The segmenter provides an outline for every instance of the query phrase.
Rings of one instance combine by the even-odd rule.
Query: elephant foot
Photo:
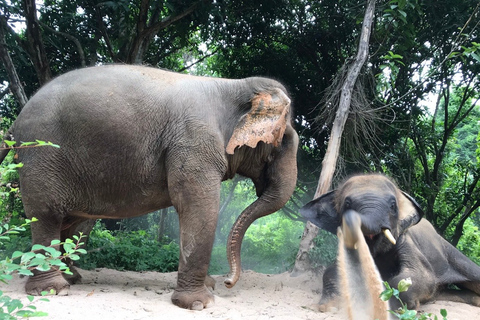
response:
[[[64,279],[68,281],[69,284],[81,283],[82,276],[81,275],[78,271],[76,267],[72,266],[69,267],[69,268],[72,273],[71,275],[64,273],[63,274]]]
[[[187,309],[196,310],[202,310],[214,304],[214,295],[209,291],[205,285],[204,286],[193,291],[181,290],[177,288],[173,294],[171,299],[173,304],[179,307]]]
[[[67,280],[64,279],[62,275],[59,271],[49,271],[51,272],[39,273],[33,276],[28,279],[25,285],[25,290],[27,294],[31,295],[38,296],[42,295],[42,292],[50,292],[53,290],[54,294],[59,295],[68,295],[70,285]]]
[[[330,296],[330,298],[325,298],[321,299],[319,303],[313,308],[312,309],[318,312],[326,313],[327,312],[333,313],[337,313],[340,307],[340,300],[338,296],[334,295],[335,296]]]
[[[205,286],[212,291],[215,289],[216,282],[211,276],[207,275],[205,279]]]

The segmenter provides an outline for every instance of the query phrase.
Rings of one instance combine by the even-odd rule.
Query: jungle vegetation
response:
[[[144,64],[190,74],[235,78],[257,75],[275,78],[285,84],[293,98],[297,131],[301,137],[298,165],[299,175],[295,194],[282,210],[258,221],[249,229],[243,244],[243,268],[266,272],[283,272],[293,265],[304,224],[297,210],[314,195],[336,106],[324,96],[339,71],[350,63],[355,52],[366,4],[366,0],[182,0],[43,0],[0,0],[0,103],[1,129],[7,129],[28,99],[41,86],[55,76],[76,68],[111,63]],[[383,172],[393,177],[402,189],[415,197],[438,232],[480,265],[480,50],[480,3],[476,0],[378,0],[367,62],[357,81],[352,106],[342,140],[341,155],[334,183],[355,172]],[[84,267],[106,266],[134,270],[175,271],[178,257],[178,223],[172,207],[138,218],[118,221],[104,220],[98,222],[88,243],[89,254],[83,259]],[[241,177],[224,183],[220,214],[211,266],[211,273],[226,273],[225,240],[236,217],[255,197],[253,185]],[[3,175],[0,215],[4,222],[21,224],[24,218],[15,173]],[[313,268],[330,263],[335,255],[335,237],[321,231],[310,254]],[[30,246],[28,237],[21,236],[14,246]],[[19,249],[6,247],[4,253]],[[159,244],[164,250],[158,254]]]

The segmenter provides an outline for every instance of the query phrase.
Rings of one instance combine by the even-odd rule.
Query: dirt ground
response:
[[[328,320],[343,319],[341,314],[315,312],[308,307],[318,302],[321,283],[319,277],[310,274],[292,278],[289,273],[273,275],[260,274],[250,271],[243,272],[239,281],[233,289],[227,289],[223,284],[224,276],[213,276],[217,283],[215,290],[215,305],[201,311],[193,311],[181,309],[173,305],[170,300],[176,281],[176,273],[138,272],[124,272],[107,269],[99,269],[91,271],[80,270],[83,277],[82,283],[72,286],[68,296],[49,296],[49,302],[35,301],[34,305],[40,310],[49,313],[48,317],[37,319],[66,320],[86,319],[117,320],[163,319],[184,320],[192,319],[259,320],[275,319],[279,320],[304,319]],[[446,308],[449,320],[469,320],[480,319],[480,308],[453,302],[439,301],[422,306],[422,311],[431,312],[440,317],[440,308]],[[21,299],[27,303],[23,287],[26,279],[15,278],[9,285],[1,285],[0,289],[8,296]]]

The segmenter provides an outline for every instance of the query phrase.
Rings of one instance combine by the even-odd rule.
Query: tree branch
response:
[[[28,100],[18,75],[14,64],[8,51],[5,39],[5,34],[4,30],[6,23],[6,17],[0,15],[0,58],[5,67],[8,76],[9,82],[9,88],[13,94],[21,110],[27,102]]]
[[[42,27],[51,32],[62,36],[70,40],[74,43],[77,48],[77,52],[78,52],[81,63],[81,66],[84,67],[86,66],[86,63],[84,51],[79,40],[75,37],[69,34],[64,32],[58,31],[49,26],[44,23],[39,21],[39,23]]]

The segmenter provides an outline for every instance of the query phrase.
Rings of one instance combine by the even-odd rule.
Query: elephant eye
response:
[[[348,196],[346,199],[345,197],[344,205],[344,209],[350,209],[351,207],[351,200]]]
[[[392,211],[397,211],[397,204],[395,199],[393,199],[390,204],[390,207]]]

